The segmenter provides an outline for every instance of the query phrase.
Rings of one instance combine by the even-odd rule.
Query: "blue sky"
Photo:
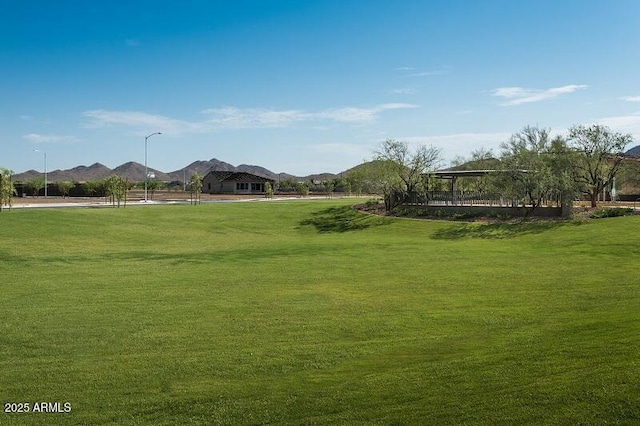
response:
[[[144,162],[144,136],[162,131],[148,140],[148,166],[169,173],[194,161],[215,158],[234,164],[253,164],[298,175],[342,171],[369,159],[382,140],[389,138],[441,148],[444,165],[457,156],[467,157],[476,149],[494,149],[526,125],[538,125],[563,134],[571,125],[598,123],[634,136],[634,145],[640,141],[640,0],[497,1],[413,0],[198,1],[68,0],[54,1],[0,0],[0,126],[0,165],[18,172],[43,169],[43,157],[33,150],[46,151],[49,171],[100,162],[112,168],[128,161]]]

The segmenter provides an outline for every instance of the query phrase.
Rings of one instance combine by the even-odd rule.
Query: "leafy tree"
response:
[[[110,198],[112,205],[117,205],[118,209],[123,202],[126,207],[127,193],[130,186],[129,181],[119,176],[115,175],[110,175],[104,182],[104,187],[106,196]]]
[[[284,191],[295,191],[297,183],[298,183],[294,178],[290,177],[280,181],[279,186],[279,190]]]
[[[349,191],[345,190],[345,192],[351,193],[351,192],[355,193],[358,197],[361,196],[364,189],[364,185],[366,177],[366,171],[367,165],[363,164],[351,170],[346,177],[345,182],[345,188],[349,187]]]
[[[323,182],[323,188],[326,194],[327,198],[333,198],[333,192],[335,188],[335,182],[332,180],[327,180]]]
[[[295,186],[296,192],[300,197],[305,197],[309,195],[309,190],[310,186],[308,182],[296,182]]]
[[[55,183],[60,193],[63,197],[64,198],[68,196],[72,188],[74,188],[75,184],[73,182],[69,181],[59,181]]]
[[[265,197],[270,199],[273,198],[274,194],[273,186],[272,186],[270,182],[265,182],[264,186],[265,192]]]
[[[516,203],[520,200],[530,207],[529,214],[545,201],[551,199],[559,199],[571,192],[574,185],[566,168],[566,160],[570,152],[561,138],[551,141],[548,129],[527,126],[522,131],[511,136],[510,140],[502,145],[503,151],[501,161],[502,173],[498,174],[494,182],[501,190],[504,195],[508,196]]]
[[[348,178],[346,179],[342,179],[342,181],[341,181],[344,194],[347,196],[351,196],[352,190],[352,185],[349,179]]]
[[[32,193],[33,196],[36,197],[39,195],[39,191],[44,188],[44,179],[40,177],[36,177],[29,180],[25,183],[25,188]]]
[[[383,194],[386,209],[390,210],[397,205],[405,202],[412,195],[426,188],[425,176],[429,172],[434,170],[441,160],[439,149],[431,146],[420,145],[412,152],[406,142],[388,139],[382,143],[380,150],[374,153],[373,172],[372,176],[376,189]]]
[[[200,198],[201,196],[203,183],[202,182],[202,176],[196,171],[191,177],[189,182],[189,186],[191,193],[191,204],[200,204]]]
[[[492,170],[498,167],[499,161],[496,157],[491,149],[480,148],[480,149],[472,151],[470,157],[457,156],[451,163],[452,170]],[[486,193],[496,189],[492,187],[493,180],[488,176],[476,176],[472,177],[459,177],[457,180],[457,188],[461,191],[467,191],[479,193]],[[429,187],[432,188],[434,184],[430,184]]]
[[[159,190],[165,187],[165,186],[164,182],[158,179],[154,178],[147,181],[147,189],[150,193],[150,197],[152,201],[156,190]]]
[[[84,183],[84,188],[86,192],[89,196],[98,195],[103,195],[104,193],[104,185],[105,187],[104,181],[88,181]]]
[[[627,193],[636,194],[640,191],[640,159],[626,159],[621,165],[616,178],[616,184],[618,187],[626,189]]]
[[[11,177],[13,173],[12,171],[4,168],[0,168],[0,211],[2,211],[5,205],[11,208],[13,199],[13,197],[16,193],[16,191],[13,183]]]
[[[597,206],[598,197],[605,189],[610,187],[619,170],[624,157],[624,148],[633,140],[631,134],[624,134],[612,132],[608,127],[600,125],[592,125],[588,127],[582,125],[572,126],[569,132],[569,146],[578,154],[571,158],[573,177],[582,187],[582,191],[589,196],[592,208]]]

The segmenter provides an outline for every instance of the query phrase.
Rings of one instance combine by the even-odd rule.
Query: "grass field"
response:
[[[67,413],[0,413],[0,424],[162,424],[370,424],[587,425],[640,424],[640,216],[576,222],[548,222],[492,225],[378,218],[353,212],[345,200],[83,209],[26,209],[0,213],[0,399],[5,410],[10,403],[56,403],[71,410]]]

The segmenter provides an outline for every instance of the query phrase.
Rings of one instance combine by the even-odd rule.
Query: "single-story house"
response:
[[[265,194],[265,183],[269,183],[273,186],[276,181],[264,177],[245,172],[211,171],[203,178],[202,192],[213,194]]]

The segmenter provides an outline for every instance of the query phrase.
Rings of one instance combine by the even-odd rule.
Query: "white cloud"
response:
[[[640,139],[640,111],[628,115],[602,118],[596,121],[597,124],[605,125],[614,131],[622,133],[631,133],[634,139],[634,143],[638,143]]]
[[[433,146],[440,149],[442,155],[445,160],[449,160],[457,156],[469,157],[472,151],[482,148],[493,150],[496,155],[498,154],[500,145],[511,137],[511,133],[501,132],[496,132],[492,133],[464,133],[434,136],[417,136],[402,138],[399,139],[415,145],[422,144]]]
[[[242,109],[235,107],[227,106],[227,107],[208,109],[200,112],[211,117],[204,122],[206,128],[213,130],[217,128],[258,128],[285,127],[294,122],[305,120],[307,114],[302,111],[294,110],[277,111],[266,109]]]
[[[180,134],[207,133],[225,129],[268,128],[288,127],[298,122],[306,122],[329,121],[356,124],[364,124],[375,121],[385,111],[418,107],[417,105],[401,103],[387,103],[368,108],[350,107],[334,108],[316,112],[310,112],[299,110],[278,110],[249,108],[245,109],[229,106],[204,110],[200,112],[207,117],[203,120],[193,122],[136,111],[125,111],[91,110],[83,114],[91,120],[85,127],[101,127],[124,126],[158,131],[175,135]]]
[[[621,97],[618,99],[623,100],[629,102],[640,102],[640,96],[623,96],[625,97]]]
[[[44,135],[33,133],[29,133],[31,134],[23,135],[23,139],[25,139],[30,142],[39,144],[42,143],[74,143],[79,141],[75,136],[59,135]]]
[[[315,113],[309,114],[310,119],[315,120],[331,120],[340,122],[359,123],[364,123],[371,122],[378,118],[378,115],[386,111],[400,109],[417,108],[418,106],[413,104],[399,103],[388,103],[369,108],[346,107],[344,108],[330,109]]]
[[[414,77],[435,76],[448,74],[448,71],[442,70],[435,70],[431,71],[427,71],[408,74],[404,76],[408,78],[413,77]]]
[[[557,97],[564,94],[572,93],[578,90],[588,88],[588,85],[568,85],[564,86],[542,90],[536,89],[530,89],[519,87],[502,87],[493,90],[493,96],[503,98],[507,100],[506,102],[499,104],[502,106],[511,106],[520,105],[526,103],[537,102]]]
[[[399,88],[397,89],[392,89],[390,92],[394,94],[407,94],[412,95],[417,94],[417,90],[413,88]]]

